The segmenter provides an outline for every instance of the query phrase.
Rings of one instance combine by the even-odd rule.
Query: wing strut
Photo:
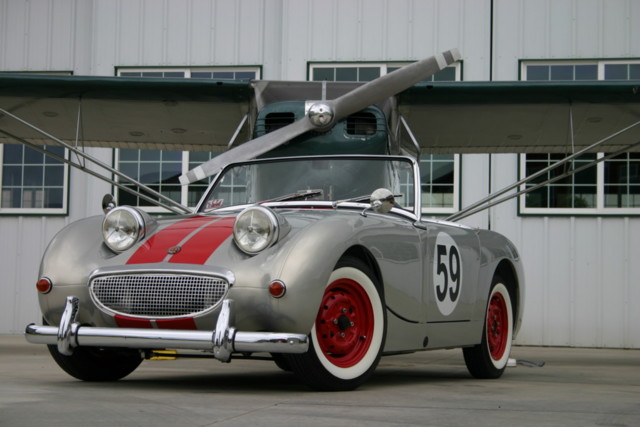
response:
[[[129,182],[147,193],[160,199],[161,201],[156,200],[140,192],[127,187],[96,172],[88,169],[85,166],[63,158],[45,150],[19,137],[0,129],[1,133],[42,153],[79,169],[92,175],[121,189],[137,196],[149,202],[167,209],[178,214],[192,213],[192,210],[188,208],[132,178],[122,173],[103,162],[77,148],[29,123],[0,107],[0,113],[1,113],[19,122],[49,139],[59,145],[64,147],[79,157],[90,162],[99,167]]]
[[[470,205],[445,219],[448,221],[456,221],[489,208],[510,199],[531,191],[558,180],[571,175],[609,158],[623,153],[640,144],[640,141],[630,145],[595,161],[576,169],[531,187],[513,194],[504,197],[491,203],[488,203],[508,192],[517,188],[550,171],[575,159],[586,152],[591,151],[599,146],[637,126],[640,125],[640,121],[638,121],[624,128],[563,159],[496,192],[481,200]]]

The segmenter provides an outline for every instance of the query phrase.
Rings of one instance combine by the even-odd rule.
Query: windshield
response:
[[[397,206],[413,211],[414,201],[414,175],[413,164],[409,159],[385,157],[333,157],[311,158],[296,158],[258,161],[236,165],[224,171],[210,190],[204,201],[200,206],[200,211],[207,212],[220,208],[274,201],[350,201],[368,203],[370,193],[379,188],[387,188],[394,193]]]

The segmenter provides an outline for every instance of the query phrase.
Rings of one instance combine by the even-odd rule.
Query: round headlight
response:
[[[145,223],[141,214],[136,210],[129,207],[123,206],[115,208],[108,212],[103,221],[103,238],[106,245],[115,252],[121,252],[127,250],[140,240],[144,236],[145,228]]]
[[[274,213],[270,210],[264,207],[258,206],[254,206],[246,209],[239,214],[235,221],[233,229],[234,240],[239,248],[244,252],[248,254],[255,254],[269,247],[277,240],[278,234],[278,221]]]

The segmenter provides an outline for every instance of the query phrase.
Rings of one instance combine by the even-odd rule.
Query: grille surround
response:
[[[91,298],[97,306],[108,313],[140,318],[174,318],[200,315],[215,309],[227,294],[230,285],[228,280],[223,277],[191,273],[140,272],[136,273],[108,274],[91,277],[89,284]]]

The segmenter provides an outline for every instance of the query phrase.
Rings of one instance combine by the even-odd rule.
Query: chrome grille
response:
[[[228,282],[224,279],[218,277],[184,274],[143,273],[145,274],[129,274],[98,276],[91,281],[90,288],[93,298],[101,305],[114,312],[135,316],[162,317],[171,317],[192,315],[206,311],[216,305],[225,295],[228,289]]]

